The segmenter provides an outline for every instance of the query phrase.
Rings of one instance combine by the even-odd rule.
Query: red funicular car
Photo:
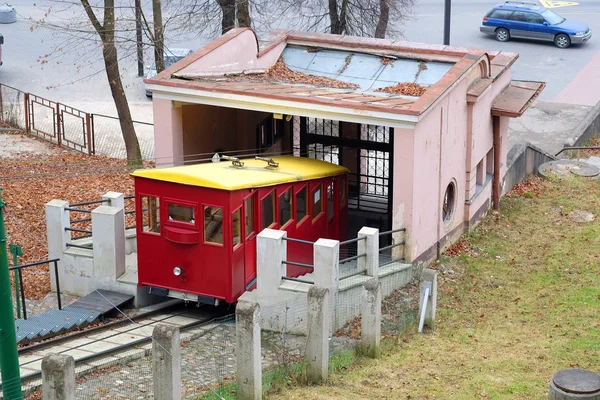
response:
[[[284,156],[271,159],[260,158],[244,160],[229,158],[225,161],[161,169],[137,170],[134,174],[137,215],[137,237],[139,285],[149,286],[151,293],[211,304],[222,302],[233,303],[245,291],[253,287],[256,280],[256,235],[265,228],[286,230],[290,238],[312,241],[322,238],[344,240],[347,234],[347,169],[331,163],[303,157]],[[312,248],[302,243],[288,241],[288,260],[312,265]],[[310,272],[305,268],[288,265],[287,274],[294,277]]]

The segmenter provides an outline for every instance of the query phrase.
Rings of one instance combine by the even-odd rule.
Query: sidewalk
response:
[[[556,102],[592,106],[592,107],[600,102],[600,50],[592,58],[576,76],[558,95],[554,100]]]

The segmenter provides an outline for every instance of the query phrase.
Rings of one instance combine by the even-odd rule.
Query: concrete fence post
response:
[[[43,358],[42,363],[42,396],[43,400],[75,400],[75,365],[73,357],[64,355],[50,354]]]
[[[68,202],[60,200],[52,200],[45,205],[45,210],[47,230],[47,238],[49,258],[55,258],[64,259],[63,254],[67,247],[67,243],[71,243],[71,237],[70,232],[64,229],[70,227],[70,213],[66,208],[70,207]],[[54,269],[50,267],[51,285],[51,290],[56,290],[56,279]],[[64,267],[62,261],[58,261],[59,271],[63,271]]]
[[[262,380],[261,357],[261,349],[260,308],[258,303],[251,301],[244,301],[238,301],[236,308],[236,347],[237,379],[238,387],[237,394],[237,398],[243,400],[256,400],[262,398]]]
[[[92,231],[94,279],[98,281],[115,282],[121,275],[125,273],[125,241],[124,218],[123,209],[120,209],[108,206],[100,206],[92,211]]]
[[[331,314],[329,294],[329,289],[316,286],[312,286],[308,291],[307,340],[306,356],[307,362],[307,378],[310,383],[319,384],[327,380],[328,374],[329,348],[329,336],[328,321],[331,321]]]
[[[123,193],[113,192],[108,192],[102,196],[102,200],[107,200],[109,201],[102,204],[105,205],[119,209],[124,209],[124,195]]]
[[[358,232],[358,238],[366,238],[358,241],[357,252],[358,255],[362,254],[366,254],[366,257],[362,257],[358,259],[358,271],[366,271],[367,276],[378,277],[379,259],[379,230],[374,228],[364,227]]]
[[[373,358],[379,357],[380,353],[381,325],[381,309],[382,297],[381,284],[377,278],[373,278],[364,283],[364,296],[362,309],[361,328],[361,345],[363,353],[367,356]]]
[[[329,305],[331,312],[328,326],[330,335],[335,329],[335,300],[337,295],[339,283],[339,241],[327,239],[318,239],[315,243],[313,247],[314,277],[314,285],[320,287],[324,288],[329,290]]]
[[[171,325],[159,324],[153,329],[152,338],[152,360],[154,400],[177,400],[181,399],[181,366],[180,339],[179,328]]]
[[[287,237],[287,232],[278,230],[264,229],[257,237],[256,249],[257,253],[257,298],[259,301],[276,296],[280,285],[282,281],[282,276],[286,275],[286,267],[283,261],[287,259],[287,246],[284,237]]]
[[[435,320],[437,300],[437,271],[430,269],[424,269],[421,274],[420,287],[419,317],[421,316],[423,311],[423,307],[426,307],[424,325],[429,327],[431,329],[435,329]],[[429,295],[426,304],[424,297],[426,288],[429,288]]]

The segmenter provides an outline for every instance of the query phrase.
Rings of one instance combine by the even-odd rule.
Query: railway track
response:
[[[112,365],[121,364],[150,355],[152,347],[152,329],[158,324],[169,324],[179,327],[181,334],[181,341],[188,341],[200,336],[211,330],[221,321],[232,318],[233,314],[224,309],[207,306],[198,308],[185,306],[174,301],[172,306],[153,310],[86,330],[76,332],[21,348],[19,352],[19,360],[23,392],[27,394],[39,389],[41,385],[41,362],[45,356],[52,353],[69,355],[74,357],[77,377]]]

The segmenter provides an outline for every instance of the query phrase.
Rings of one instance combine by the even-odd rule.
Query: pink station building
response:
[[[501,199],[506,171],[508,119],[521,116],[545,86],[543,82],[511,81],[511,68],[519,54],[327,34],[279,32],[268,47],[260,49],[256,35],[250,28],[237,28],[220,37],[146,82],[153,95],[155,155],[158,165],[181,165],[209,159],[216,152],[233,156],[290,154],[326,160],[349,168],[349,237],[354,237],[362,226],[374,227],[384,231],[405,227],[405,232],[394,235],[394,240],[404,240],[403,255],[408,262],[428,261],[479,220]]]

